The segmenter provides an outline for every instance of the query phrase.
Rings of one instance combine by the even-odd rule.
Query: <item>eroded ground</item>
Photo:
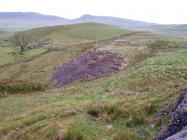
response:
[[[119,71],[124,68],[127,64],[127,62],[125,62],[125,58],[119,54],[112,53],[106,52],[93,51],[85,54],[68,63],[66,63],[61,66],[57,68],[53,76],[52,81],[55,87],[61,87],[65,85],[73,83],[74,81],[81,80],[89,80],[91,79],[100,77],[108,74],[108,75],[116,72]]]

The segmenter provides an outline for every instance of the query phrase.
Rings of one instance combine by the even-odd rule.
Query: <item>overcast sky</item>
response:
[[[146,21],[165,24],[169,24],[173,23],[178,24],[187,23],[187,0],[0,0],[0,12],[13,12],[17,11],[24,12],[38,12],[44,14],[55,15],[67,18],[76,18],[84,14],[88,14],[106,16],[113,16],[117,17],[133,19]]]

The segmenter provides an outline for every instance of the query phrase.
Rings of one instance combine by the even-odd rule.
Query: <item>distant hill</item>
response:
[[[141,28],[145,27],[149,27],[155,25],[157,25],[156,24],[139,21],[126,19],[118,18],[115,17],[99,16],[85,15],[79,18],[75,19],[67,19],[60,17],[48,15],[43,15],[38,13],[28,12],[25,13],[21,12],[0,12],[0,29],[3,30],[21,30],[33,28],[46,26],[61,25],[71,24],[80,23],[84,23],[91,22],[107,24],[116,26],[124,28],[134,28],[141,27]]]
[[[154,26],[148,29],[148,30],[158,33],[167,35],[180,36],[187,36],[187,24],[182,24],[184,25],[162,25]]]
[[[79,18],[73,19],[68,19],[56,16],[39,14],[40,13],[26,12],[27,13],[21,12],[0,12],[0,30],[3,31],[16,31],[35,28],[47,26],[64,25],[70,24],[85,23],[99,23],[111,25],[116,26],[127,29],[131,29],[142,30],[151,31],[155,33],[167,35],[180,36],[187,36],[187,24],[181,25],[163,25],[152,23],[140,21],[121,18],[106,16],[102,16],[84,15]]]
[[[104,16],[99,16],[87,15],[83,15],[83,16],[79,18],[74,20],[75,23],[90,22],[102,23],[116,26],[124,28],[144,28],[154,26],[158,24],[146,22],[134,20],[127,19],[114,17]]]
[[[68,20],[64,18],[58,17],[57,16],[43,15],[38,13],[28,12],[25,13],[21,12],[0,12],[0,29],[3,30],[21,30],[33,28],[39,27],[46,26],[56,25],[67,24]]]

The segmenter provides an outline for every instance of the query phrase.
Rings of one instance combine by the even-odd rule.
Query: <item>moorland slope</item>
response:
[[[77,24],[79,25],[62,26],[59,32],[59,26],[46,28],[41,28],[25,31],[33,40],[50,39],[53,43],[46,47],[38,48],[33,48],[25,51],[22,56],[14,56],[9,52],[12,47],[7,44],[6,39],[1,40],[1,48],[9,59],[14,57],[13,61],[5,61],[0,67],[0,78],[5,79],[9,78],[13,84],[5,83],[1,84],[0,89],[0,139],[4,138],[14,140],[45,140],[58,139],[64,137],[65,140],[70,140],[78,138],[89,140],[99,140],[103,139],[112,140],[124,139],[143,140],[148,140],[154,138],[159,132],[169,121],[171,117],[169,114],[165,113],[158,115],[167,110],[175,102],[179,95],[179,90],[185,87],[187,82],[187,41],[182,38],[174,38],[162,36],[147,32],[128,31],[107,25],[89,24]],[[87,80],[83,80],[77,81],[60,88],[56,88],[51,85],[51,80],[55,70],[65,63],[75,60],[84,53],[96,51],[108,52],[114,54],[118,53],[126,59],[128,63],[126,68],[112,74]],[[37,90],[32,91],[33,82],[37,84]],[[46,49],[46,51],[39,53],[38,49]],[[44,89],[39,87],[45,83]],[[22,84],[25,79],[28,84]],[[18,92],[23,88],[25,92]]]

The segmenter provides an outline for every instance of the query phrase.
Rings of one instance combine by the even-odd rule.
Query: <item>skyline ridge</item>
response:
[[[125,18],[116,16],[100,15],[89,14],[89,13],[81,15],[81,16],[74,18],[68,18],[56,15],[50,14],[45,14],[37,12],[29,12],[31,11],[25,12],[18,11],[12,12],[1,12],[0,10],[0,15],[4,13],[5,14],[17,14],[15,13],[20,14],[32,14],[36,15],[49,16],[63,19],[68,20],[73,20],[81,18],[92,17],[102,17],[115,18],[129,20],[135,21],[139,21],[147,23],[162,25],[183,25],[187,24],[187,21],[186,23],[178,24],[173,23],[167,24],[158,23],[154,22],[141,20],[135,19]]]

